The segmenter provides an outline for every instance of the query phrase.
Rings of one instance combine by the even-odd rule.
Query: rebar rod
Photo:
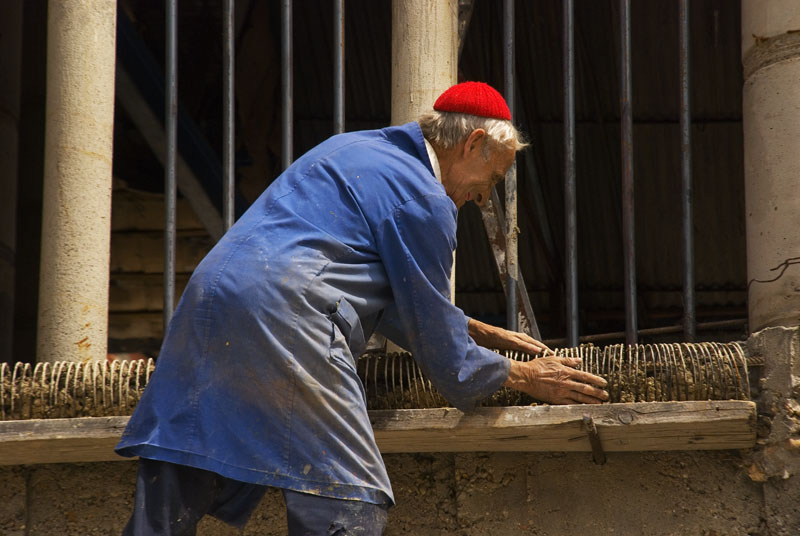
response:
[[[166,6],[166,75],[165,108],[166,150],[165,179],[165,217],[164,240],[164,280],[163,329],[165,334],[174,309],[175,295],[176,206],[177,192],[176,170],[177,150],[177,0],[168,0]]]
[[[637,328],[635,246],[633,142],[632,99],[631,51],[630,0],[620,0],[621,84],[621,145],[622,167],[622,217],[626,326],[626,343],[631,344],[637,343]]]
[[[233,0],[224,0],[223,7],[223,219],[225,232],[231,228],[234,222],[234,182],[235,178],[234,155],[234,129],[235,125],[234,106],[234,64],[235,60],[234,41],[234,5]]]
[[[695,324],[697,329],[706,331],[718,329],[727,329],[739,327],[744,327],[747,323],[747,319],[734,319],[727,320],[707,322]],[[595,343],[625,338],[627,332],[611,332],[581,336],[579,338],[579,343]],[[638,336],[648,336],[680,333],[683,329],[683,325],[674,325],[655,328],[646,328],[637,330]],[[552,339],[546,339],[542,341],[549,346],[570,345],[566,338],[554,338]]]
[[[690,58],[690,49],[689,0],[679,0],[680,30],[680,128],[681,132],[682,226],[684,273],[683,281],[684,289],[683,297],[684,313],[683,323],[685,340],[694,342],[696,334],[695,297],[693,217],[692,159],[691,142]]]
[[[574,91],[574,11],[573,0],[563,0],[563,39],[564,135],[564,191],[566,260],[565,264],[567,341],[569,346],[577,346],[579,334],[578,325],[578,288],[577,265],[577,218],[575,148],[575,114]]]
[[[345,59],[345,17],[344,0],[334,0],[334,15],[333,19],[334,31],[334,74],[333,78],[334,84],[334,134],[343,133],[345,130]]]
[[[283,0],[281,15],[282,36],[281,61],[282,121],[282,168],[287,169],[293,160],[293,39],[292,16],[292,0]]]

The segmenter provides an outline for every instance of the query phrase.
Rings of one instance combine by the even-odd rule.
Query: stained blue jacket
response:
[[[466,315],[449,302],[449,277],[456,240],[456,207],[435,178],[418,124],[410,123],[403,126],[337,135],[308,152],[277,178],[195,269],[166,333],[154,373],[116,449],[123,456],[140,456],[206,469],[233,479],[331,497],[381,503],[393,500],[389,480],[368,419],[363,389],[354,363],[375,328],[408,349],[437,388],[456,407],[467,410],[499,388],[509,373],[508,359],[476,345],[468,335]]]

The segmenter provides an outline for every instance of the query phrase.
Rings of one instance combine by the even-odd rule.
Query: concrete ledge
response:
[[[756,405],[748,401],[701,401],[697,402],[659,402],[594,405],[479,408],[468,415],[452,408],[369,411],[378,445],[383,453],[420,452],[521,451],[590,451],[591,447],[583,420],[586,415],[594,420],[604,451],[621,451],[713,450],[751,448],[755,445]],[[0,465],[87,462],[125,460],[112,451],[130,417],[92,417],[88,418],[8,421],[0,422]]]

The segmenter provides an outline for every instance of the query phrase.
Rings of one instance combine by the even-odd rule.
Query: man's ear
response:
[[[479,128],[472,131],[467,138],[464,145],[464,156],[468,156],[471,153],[481,150],[483,144],[486,138],[487,134],[484,129]]]

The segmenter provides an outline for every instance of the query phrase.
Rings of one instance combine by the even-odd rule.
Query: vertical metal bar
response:
[[[689,0],[679,0],[680,32],[680,79],[681,101],[680,124],[681,138],[682,211],[684,262],[684,316],[683,323],[685,340],[690,342],[695,340],[696,331],[693,233],[693,217],[692,210],[693,204],[691,134],[690,70]]]
[[[344,96],[344,81],[345,77],[344,66],[345,32],[345,23],[344,0],[334,0],[334,133],[338,134],[344,132],[345,126],[345,118],[344,111],[345,107]]]
[[[518,307],[518,290],[517,286],[518,274],[518,252],[517,195],[516,160],[506,175],[505,184],[506,218],[506,232],[507,296],[507,328],[512,331],[518,331],[519,326]],[[514,47],[514,0],[504,0],[504,87],[505,97],[513,118],[514,104],[514,66],[515,62]]]
[[[234,224],[234,125],[234,9],[233,0],[224,0],[223,9],[223,155],[223,210],[224,230],[227,231]]]
[[[568,346],[577,347],[579,343],[578,322],[577,232],[575,141],[574,67],[574,9],[573,0],[563,0],[563,32],[564,120],[564,171],[565,175],[564,196],[566,222],[565,227],[566,260],[565,265],[567,329]]]
[[[505,218],[500,209],[501,204],[499,195],[496,189],[493,189],[489,198],[481,208],[481,215],[493,254],[504,291],[505,293],[508,282],[507,275],[507,266],[505,260],[506,251],[505,236]],[[519,324],[519,331],[530,335],[537,340],[541,340],[541,334],[532,308],[523,277],[517,280],[519,301],[518,299],[520,317]]]
[[[173,313],[175,297],[176,206],[177,188],[176,173],[177,143],[177,0],[168,0],[166,4],[166,80],[165,103],[166,152],[165,173],[165,219],[164,242],[164,289],[163,322],[165,334]]]
[[[630,0],[620,0],[621,64],[621,136],[622,170],[622,214],[626,327],[626,343],[635,345],[637,341],[636,290],[634,214],[633,124],[632,119],[632,101],[630,5]]]
[[[281,82],[282,92],[282,165],[285,170],[293,162],[293,53],[292,0],[283,0],[282,7],[282,48],[281,52],[282,78]]]

